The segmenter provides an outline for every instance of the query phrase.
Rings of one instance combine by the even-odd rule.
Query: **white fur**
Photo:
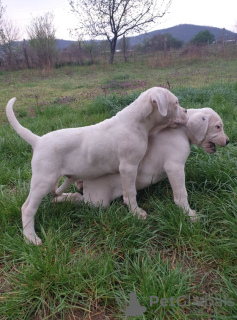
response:
[[[187,125],[180,126],[176,129],[168,128],[154,132],[149,135],[148,149],[138,168],[136,187],[139,190],[157,182],[166,177],[168,178],[172,188],[175,203],[188,213],[192,220],[196,220],[196,213],[189,206],[185,184],[185,163],[190,153],[190,144],[196,144],[204,148],[206,152],[211,153],[215,152],[213,143],[223,147],[230,141],[223,131],[223,124],[221,119],[217,113],[208,107],[201,109],[191,109],[187,110],[187,114],[188,118]],[[55,199],[58,203],[66,200],[71,201],[82,201],[96,205],[108,206],[112,200],[122,195],[122,189],[121,180],[119,174],[109,174],[102,177],[91,180],[85,180],[82,182],[76,182],[79,189],[83,186],[83,196],[78,193],[66,193]]]
[[[13,110],[14,98],[8,102],[6,111],[9,122],[18,134],[33,147],[31,187],[29,195],[22,207],[22,219],[24,235],[31,242],[37,244],[42,243],[34,231],[34,216],[43,197],[50,192],[60,195],[67,186],[76,181],[91,179],[110,173],[120,172],[122,184],[124,202],[134,214],[145,217],[147,213],[137,206],[135,184],[138,166],[147,149],[148,135],[151,131],[186,122],[186,114],[184,109],[179,106],[177,98],[169,91],[162,88],[154,87],[144,92],[130,105],[113,117],[95,125],[79,128],[64,129],[51,132],[40,137],[20,125],[15,116]],[[61,187],[57,189],[58,182],[63,175],[67,177]]]

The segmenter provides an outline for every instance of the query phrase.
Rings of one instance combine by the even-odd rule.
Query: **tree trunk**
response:
[[[127,62],[126,47],[126,39],[124,34],[123,37],[123,49],[124,61]]]
[[[78,62],[81,67],[82,65],[82,53],[81,46],[81,42],[82,41],[78,40]]]
[[[30,67],[29,61],[28,54],[26,46],[26,42],[24,38],[23,43],[23,51],[24,55],[27,68],[29,69]]]
[[[112,40],[111,42],[110,40],[110,56],[109,63],[112,64],[113,64],[115,51],[116,50],[117,36],[115,36]]]
[[[225,28],[223,28],[222,35],[222,52],[224,55],[225,43]]]
[[[164,41],[164,56],[166,59],[167,53],[167,36],[165,36]]]

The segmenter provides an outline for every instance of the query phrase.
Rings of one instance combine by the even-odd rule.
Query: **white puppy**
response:
[[[136,187],[139,190],[156,183],[167,176],[173,190],[174,202],[190,215],[192,220],[196,220],[196,213],[189,206],[185,184],[185,163],[190,153],[190,145],[195,144],[201,146],[208,153],[215,153],[215,145],[225,146],[230,142],[223,130],[223,122],[217,113],[208,107],[201,109],[187,109],[188,120],[186,125],[180,126],[176,129],[169,128],[151,133],[149,136],[148,148],[146,153],[138,168]],[[71,201],[83,201],[92,204],[96,206],[101,205],[105,207],[109,205],[112,200],[122,195],[122,189],[121,180],[119,174],[109,174],[102,177],[91,180],[85,180],[82,182],[76,182],[79,189],[83,186],[83,196],[79,193],[64,193],[53,201],[61,202],[66,200]]]
[[[186,110],[180,107],[177,97],[166,89],[155,87],[144,92],[131,104],[121,111],[117,115],[98,124],[86,127],[64,129],[51,132],[40,137],[20,125],[13,112],[14,97],[8,102],[6,111],[9,122],[18,134],[33,147],[31,188],[29,195],[22,207],[22,219],[24,235],[30,241],[36,244],[41,244],[41,240],[37,236],[34,229],[34,216],[43,197],[52,191],[58,196],[68,186],[75,181],[91,179],[110,173],[119,172],[121,177],[124,202],[134,214],[145,217],[147,213],[137,206],[135,184],[138,165],[144,156],[147,149],[148,135],[151,131],[178,124],[186,124]],[[67,177],[61,187],[56,191],[58,182],[63,175]]]

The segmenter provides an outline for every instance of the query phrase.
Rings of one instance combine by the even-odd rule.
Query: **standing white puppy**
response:
[[[147,213],[138,207],[136,199],[136,189],[135,185],[138,165],[146,153],[148,141],[148,134],[152,131],[177,124],[186,124],[186,110],[180,107],[177,97],[166,89],[155,87],[144,92],[132,103],[113,117],[95,125],[85,127],[64,129],[51,132],[40,137],[20,125],[13,112],[14,98],[9,101],[6,108],[7,117],[14,130],[27,142],[31,145],[33,149],[31,186],[29,195],[22,207],[22,219],[24,235],[31,242],[35,244],[41,244],[41,240],[36,234],[34,228],[34,216],[43,197],[52,191],[59,195],[68,186],[75,181],[94,178],[119,171],[122,183],[124,202],[134,214],[145,218]],[[61,187],[56,191],[59,179],[63,176],[68,177]]]

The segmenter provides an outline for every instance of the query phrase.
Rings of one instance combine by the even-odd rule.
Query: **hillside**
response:
[[[151,37],[157,34],[165,34],[169,33],[170,34],[175,38],[181,40],[186,43],[190,41],[195,35],[201,31],[207,30],[214,35],[216,40],[222,38],[223,30],[224,29],[219,28],[206,26],[202,26],[187,24],[182,24],[173,27],[154,31],[148,33],[133,37],[130,37],[130,46],[134,46],[138,44],[143,41],[145,37]],[[237,34],[227,30],[225,30],[225,38],[229,40],[235,39],[237,38]]]
[[[189,42],[195,35],[201,31],[207,30],[211,32],[215,37],[216,40],[222,38],[223,30],[224,29],[214,27],[206,26],[201,26],[189,24],[182,24],[173,27],[154,31],[136,36],[132,37],[129,37],[130,46],[132,47],[140,43],[144,40],[145,37],[151,37],[157,34],[164,34],[168,33],[170,34],[175,38],[181,40],[185,43]],[[58,48],[62,49],[69,46],[70,44],[76,42],[74,41],[57,39],[57,44]],[[225,30],[225,38],[226,40],[230,40],[237,39],[237,33],[232,32],[228,30]]]
[[[57,39],[57,48],[62,49],[63,49],[69,46],[73,43],[75,43],[75,41],[69,40]]]

